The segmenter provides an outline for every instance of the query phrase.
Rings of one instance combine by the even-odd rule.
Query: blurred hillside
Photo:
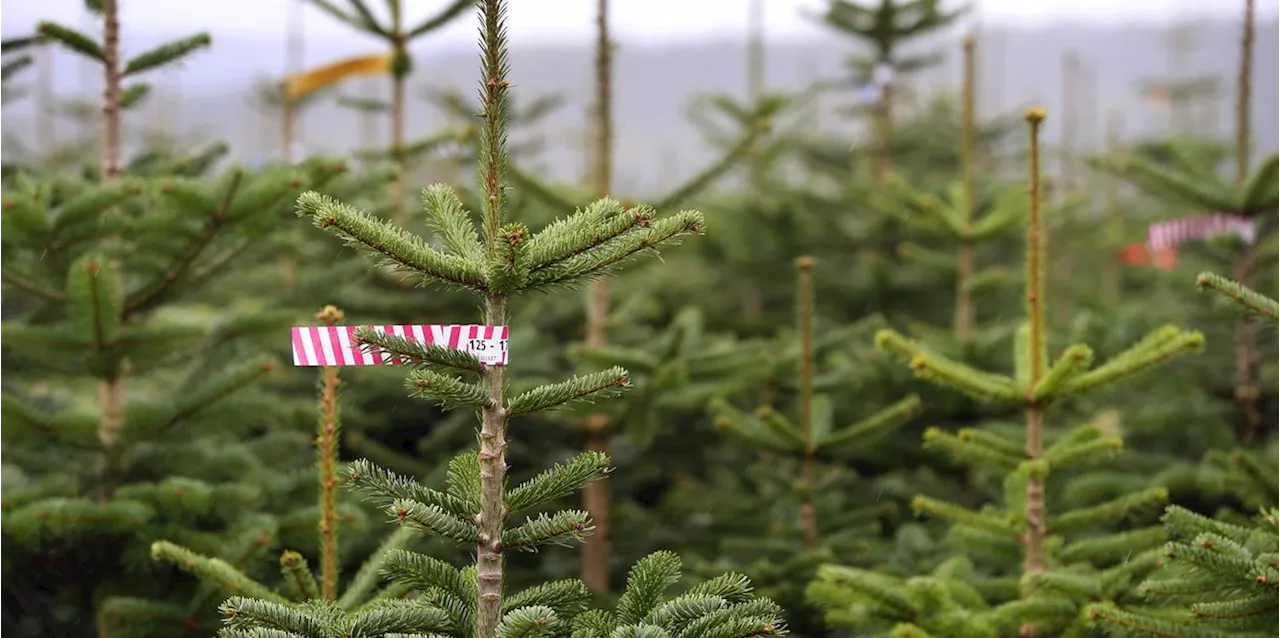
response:
[[[1082,106],[1081,145],[1099,144],[1107,112],[1122,110],[1126,136],[1158,134],[1168,129],[1168,112],[1144,102],[1138,87],[1145,80],[1206,74],[1220,77],[1220,99],[1197,115],[1204,126],[1226,133],[1231,124],[1239,26],[1227,21],[1198,24],[1182,63],[1170,52],[1170,28],[1165,25],[1120,25],[1104,28],[1065,25],[1050,29],[1012,29],[989,26],[983,35],[980,68],[982,112],[1018,109],[1033,101],[1060,113],[1063,53],[1080,50],[1086,69],[1097,69],[1097,107]],[[616,104],[619,186],[630,191],[654,188],[705,160],[697,132],[685,116],[691,97],[700,92],[744,93],[744,41],[721,40],[646,47],[620,42],[615,68],[618,80]],[[275,152],[274,127],[250,107],[254,68],[267,72],[283,67],[283,39],[214,35],[213,51],[197,56],[159,87],[142,113],[143,125],[178,131],[193,143],[210,138],[227,139],[237,157],[248,158]],[[589,95],[591,54],[589,42],[522,48],[516,38],[512,77],[520,90],[535,94],[564,93],[568,103],[546,121],[551,145],[540,164],[559,179],[581,174],[582,115]],[[425,135],[442,123],[442,115],[422,97],[427,88],[454,87],[472,95],[476,54],[462,47],[427,47],[416,50],[419,66],[412,79],[409,138]],[[844,59],[855,50],[851,43],[823,36],[802,42],[768,42],[768,79],[771,89],[792,90],[808,86],[816,79],[841,77]],[[1257,26],[1253,121],[1258,153],[1274,151],[1280,131],[1272,118],[1278,107],[1277,23],[1269,22]],[[309,112],[304,121],[306,146],[312,151],[339,152],[355,147],[361,131],[360,115],[327,103]],[[96,91],[97,78],[82,71],[71,57],[60,53],[52,66],[55,91],[61,99]],[[958,76],[955,39],[925,46],[950,53],[946,62],[910,80],[916,91],[950,90]],[[332,41],[314,37],[306,42],[308,64],[371,50],[372,43],[356,37]],[[30,98],[5,107],[8,136],[32,143],[34,102]],[[835,113],[850,97],[822,104],[815,126],[832,131],[856,126]],[[129,49],[139,51],[177,33],[128,33]],[[343,92],[356,95],[382,83],[355,79]],[[75,135],[76,123],[60,120],[57,133],[62,139]],[[632,161],[630,157],[663,158],[659,163]],[[1051,125],[1047,131],[1050,144],[1061,129]],[[22,83],[33,84],[36,76],[27,74]]]

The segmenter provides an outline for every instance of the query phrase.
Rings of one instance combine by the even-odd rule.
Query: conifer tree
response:
[[[810,552],[819,546],[821,531],[815,501],[815,470],[820,457],[840,456],[840,448],[855,442],[862,445],[891,431],[917,412],[920,406],[919,397],[910,396],[855,423],[835,428],[832,402],[828,397],[814,392],[813,312],[812,270],[814,263],[810,256],[796,259],[799,282],[799,330],[800,344],[799,371],[800,389],[798,400],[800,406],[798,420],[793,421],[770,406],[760,406],[752,416],[741,412],[722,399],[716,400],[711,408],[716,416],[716,428],[743,438],[769,451],[795,457],[800,464],[795,488],[804,549]]]
[[[1269,214],[1280,204],[1280,156],[1269,154],[1251,168],[1249,122],[1254,30],[1254,1],[1245,0],[1236,105],[1235,170],[1234,180],[1226,180],[1219,176],[1217,166],[1196,154],[1194,145],[1169,144],[1170,161],[1162,162],[1140,157],[1102,159],[1095,163],[1101,168],[1117,173],[1142,190],[1174,206],[1188,206],[1200,213],[1224,213],[1248,218],[1259,226],[1259,235],[1274,230],[1267,221],[1276,219]],[[1255,436],[1263,421],[1259,406],[1261,392],[1258,380],[1257,334],[1255,323],[1241,319],[1235,327],[1235,398],[1245,419],[1240,438],[1247,440]],[[1251,286],[1262,256],[1257,244],[1242,248],[1232,261],[1232,279],[1246,287]]]
[[[413,68],[413,62],[408,50],[410,43],[445,26],[463,14],[471,4],[470,0],[448,0],[440,11],[415,26],[405,26],[404,0],[391,0],[386,3],[389,17],[387,22],[379,21],[365,0],[349,0],[350,10],[344,10],[329,0],[310,0],[314,5],[348,26],[384,41],[390,50],[392,57],[390,68],[392,92],[389,106],[392,154],[395,159],[398,172],[392,197],[394,216],[398,223],[405,224],[408,180],[402,158],[407,151],[405,133],[406,81]]]
[[[240,344],[289,324],[291,313],[234,307],[215,314],[190,304],[195,294],[210,291],[218,277],[233,271],[228,261],[243,255],[250,236],[261,234],[275,208],[305,185],[322,185],[328,176],[322,166],[271,169],[252,176],[237,168],[215,181],[187,177],[123,178],[112,185],[61,179],[37,182],[22,177],[4,194],[3,275],[6,291],[21,291],[31,302],[21,319],[3,324],[7,376],[2,408],[8,419],[4,519],[6,587],[39,591],[51,577],[62,587],[85,592],[75,623],[91,617],[103,594],[163,596],[168,574],[126,578],[126,573],[145,563],[139,555],[156,535],[171,534],[204,549],[210,529],[264,529],[248,519],[270,494],[273,472],[288,470],[286,455],[274,467],[258,454],[270,454],[279,436],[258,437],[244,431],[255,424],[233,416],[238,408],[271,416],[273,404],[252,389],[276,366],[272,356],[245,356]],[[93,385],[118,376],[126,364],[137,389],[96,409],[90,400]],[[33,599],[28,614],[56,603]],[[45,631],[67,635],[71,628],[45,627]],[[243,531],[254,539],[265,532]]]
[[[207,34],[181,39],[122,62],[116,2],[89,3],[104,19],[103,41],[54,23],[40,23],[40,34],[103,64],[107,76],[103,155],[94,180],[18,175],[4,188],[3,280],[7,293],[18,292],[27,300],[18,317],[3,324],[7,375],[2,404],[7,446],[4,514],[5,586],[22,600],[23,612],[40,634],[77,635],[101,621],[103,636],[153,630],[144,610],[110,609],[103,598],[118,595],[158,599],[187,597],[181,588],[171,589],[173,573],[149,568],[144,554],[151,540],[164,533],[212,552],[209,533],[231,533],[229,550],[247,556],[273,524],[257,516],[290,465],[286,454],[266,462],[286,433],[261,436],[233,414],[236,409],[252,409],[265,416],[279,413],[255,390],[276,364],[272,357],[246,355],[242,343],[289,324],[290,314],[234,306],[216,313],[191,302],[214,288],[270,223],[271,213],[305,187],[322,185],[334,176],[330,163],[314,162],[295,168],[274,167],[252,175],[237,167],[214,179],[197,177],[209,167],[208,157],[180,162],[144,157],[121,167],[119,110],[133,96],[145,94],[145,84],[122,85],[122,81],[173,61],[209,44]],[[127,394],[125,375],[136,384]]]
[[[278,602],[333,601],[340,609],[358,611],[379,599],[403,595],[408,588],[395,585],[379,591],[381,569],[390,553],[405,548],[418,536],[412,529],[403,526],[386,537],[342,589],[340,578],[339,527],[343,518],[338,492],[339,474],[338,452],[341,435],[340,381],[336,366],[321,367],[315,438],[316,457],[315,461],[318,507],[304,509],[312,518],[312,528],[318,537],[319,574],[313,571],[303,553],[285,548],[278,561],[282,588],[274,588],[247,574],[244,557],[236,560],[201,553],[169,540],[158,540],[150,546],[153,559],[171,564],[198,577],[202,583],[195,601],[188,605],[168,605],[134,598],[117,598],[106,601],[113,611],[133,612],[135,621],[144,609],[153,623],[165,617],[180,619],[187,625],[209,632],[216,631],[220,621],[209,616],[197,617],[191,614],[191,608],[203,608],[209,600],[219,603],[228,595],[250,596]],[[327,306],[315,316],[325,325],[334,325],[342,321],[343,313],[334,306]],[[258,553],[268,548],[266,542],[258,542],[252,547]],[[222,555],[240,556],[231,551]]]
[[[851,0],[829,0],[820,20],[826,25],[846,35],[869,44],[875,49],[871,60],[855,58],[850,63],[859,74],[858,83],[863,84],[874,79],[877,65],[894,75],[926,68],[936,63],[939,58],[933,54],[900,59],[896,55],[904,43],[922,37],[947,26],[963,15],[965,10],[943,11],[940,0],[886,0],[865,4]],[[876,179],[883,177],[891,167],[892,155],[894,77],[880,79],[877,85],[874,127],[878,158],[875,167]]]
[[[593,104],[593,135],[594,147],[591,191],[593,197],[607,197],[612,190],[613,168],[612,59],[614,46],[608,31],[608,0],[597,0],[597,35],[595,65],[596,100]],[[598,481],[586,486],[583,505],[597,524],[597,533],[587,540],[582,557],[582,578],[593,590],[604,591],[609,589],[608,570],[611,547],[609,511],[611,500],[607,481]],[[744,159],[761,132],[759,128],[752,128],[741,142],[715,163],[678,186],[657,201],[653,206],[657,211],[674,207],[695,196]],[[589,347],[603,347],[607,342],[611,294],[608,278],[602,278],[592,282],[588,292],[585,343]],[[512,179],[531,195],[542,199],[559,211],[574,208],[576,203],[517,169],[511,171]],[[586,449],[609,453],[608,416],[602,412],[588,415]]]
[[[1197,638],[1203,636],[1254,636],[1275,635],[1280,628],[1280,572],[1277,568],[1277,547],[1280,543],[1277,524],[1275,468],[1251,467],[1246,451],[1237,451],[1232,458],[1243,471],[1231,487],[1245,495],[1261,494],[1262,498],[1251,504],[1261,509],[1258,519],[1241,524],[1206,517],[1176,505],[1168,507],[1162,519],[1173,538],[1165,545],[1166,562],[1138,588],[1146,598],[1146,604],[1123,608],[1107,602],[1091,604],[1084,611],[1084,616],[1114,636],[1161,636],[1173,638]],[[1197,279],[1197,284],[1240,306],[1252,317],[1274,325],[1277,319],[1277,301],[1211,273],[1202,273]]]
[[[803,111],[813,100],[816,92],[810,89],[796,94],[754,92],[748,101],[739,101],[726,94],[701,95],[689,110],[689,117],[701,130],[706,140],[721,152],[734,153],[734,147],[745,143],[751,130],[762,129],[746,158],[746,189],[734,194],[726,193],[719,198],[721,206],[739,222],[710,238],[701,248],[711,268],[722,268],[734,275],[725,278],[725,285],[740,293],[745,317],[752,325],[742,326],[748,334],[760,333],[771,327],[764,314],[768,302],[791,294],[787,280],[774,277],[777,261],[816,247],[814,243],[832,236],[823,230],[835,223],[826,216],[812,213],[810,193],[793,185],[788,171],[799,141],[813,130],[813,124]],[[777,228],[775,233],[756,233],[759,227]]]
[[[422,554],[399,550],[386,557],[386,570],[421,595],[411,598],[384,598],[351,613],[325,601],[291,605],[268,597],[233,597],[223,604],[227,636],[297,636],[431,634],[485,638],[537,635],[607,636],[616,633],[676,633],[690,637],[784,633],[776,604],[750,597],[745,579],[731,574],[664,603],[661,595],[679,576],[674,554],[658,554],[637,564],[615,611],[583,611],[590,594],[580,581],[553,581],[519,592],[505,591],[507,553],[575,542],[591,532],[590,518],[582,511],[545,512],[545,507],[610,471],[608,455],[591,451],[551,468],[509,491],[506,487],[507,422],[515,418],[627,387],[627,371],[615,368],[576,377],[507,397],[503,367],[487,366],[469,352],[413,342],[365,329],[358,333],[363,346],[385,351],[414,362],[406,383],[412,395],[447,406],[471,408],[480,412],[479,451],[461,454],[451,463],[446,490],[435,490],[360,460],[348,466],[346,478],[373,497],[404,526],[432,532],[476,549],[475,565],[461,570]],[[480,234],[453,191],[442,184],[424,190],[423,203],[444,245],[439,249],[393,225],[312,191],[298,198],[299,212],[321,227],[419,279],[469,291],[482,301],[486,325],[506,325],[510,300],[521,293],[586,283],[627,259],[702,230],[702,215],[692,210],[657,219],[649,207],[625,208],[607,197],[533,235],[523,224],[506,222],[506,139],[507,49],[503,0],[481,0],[482,63],[481,184],[484,195]],[[522,524],[507,529],[506,519],[521,512],[533,515]]]
[[[1025,287],[1026,319],[1015,341],[1013,375],[985,372],[944,356],[889,329],[876,334],[877,346],[906,357],[917,376],[980,399],[1021,407],[1026,418],[1022,436],[1010,436],[991,429],[966,428],[954,434],[932,427],[924,437],[926,445],[945,450],[967,464],[1006,472],[1002,502],[976,511],[930,497],[917,497],[912,506],[921,513],[952,522],[968,553],[945,562],[931,576],[901,579],[836,565],[823,566],[809,591],[814,602],[830,610],[830,621],[866,628],[893,628],[897,636],[939,636],[1072,635],[1080,630],[1080,607],[1095,600],[1125,600],[1131,593],[1131,584],[1155,567],[1164,532],[1157,527],[1093,536],[1081,532],[1113,525],[1130,514],[1166,501],[1166,489],[1151,488],[1063,511],[1053,510],[1073,472],[1115,452],[1121,445],[1119,438],[1093,425],[1078,426],[1054,438],[1046,423],[1047,409],[1065,400],[1144,371],[1178,354],[1202,347],[1203,335],[1166,325],[1097,367],[1092,367],[1093,351],[1084,344],[1072,345],[1051,360],[1045,323],[1047,300],[1044,291],[1045,242],[1043,238],[1038,133],[1045,111],[1035,108],[1027,113],[1031,144]],[[1007,585],[981,578],[974,559],[982,556],[1020,558],[1021,566],[995,564],[995,574],[1011,573],[1016,579]]]
[[[955,273],[954,315],[952,328],[955,340],[964,345],[974,341],[977,315],[974,299],[975,294],[1005,279],[1007,275],[998,265],[980,270],[975,263],[975,252],[981,244],[992,244],[1013,232],[1022,220],[1024,200],[1016,191],[999,192],[986,183],[981,189],[977,179],[974,50],[974,41],[970,36],[963,43],[964,65],[960,154],[962,178],[948,185],[945,198],[941,199],[925,190],[916,190],[907,180],[896,173],[887,174],[885,193],[875,196],[876,207],[901,221],[910,228],[942,237],[955,245],[956,254],[954,258],[914,242],[903,243],[899,250],[904,256]]]
[[[756,551],[750,553],[778,561],[768,566],[772,579],[759,579],[781,591],[777,599],[802,606],[803,592],[784,583],[806,583],[818,561],[853,554],[865,555],[871,541],[882,532],[875,523],[896,505],[889,499],[863,502],[855,496],[859,487],[841,462],[872,455],[876,442],[904,424],[921,409],[920,399],[913,394],[847,425],[838,425],[833,398],[821,390],[842,386],[840,370],[818,377],[814,350],[830,348],[862,328],[859,324],[814,339],[813,258],[805,256],[795,260],[798,279],[798,344],[786,338],[785,345],[798,345],[797,356],[778,359],[793,365],[773,365],[768,368],[776,374],[796,376],[798,412],[793,419],[769,404],[762,404],[752,413],[743,412],[722,396],[709,402],[715,428],[756,447],[787,489],[770,498],[765,494],[752,495],[760,501],[753,506],[771,513],[772,530],[752,530],[744,544]],[[739,538],[722,540],[723,559],[736,552],[728,550]],[[799,615],[810,612],[794,608]],[[778,518],[794,524],[779,523]]]

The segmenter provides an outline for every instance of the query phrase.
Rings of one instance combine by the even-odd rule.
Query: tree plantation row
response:
[[[818,18],[872,54],[850,59],[853,86],[794,94],[767,91],[762,38],[750,39],[748,97],[706,96],[696,113],[720,157],[667,193],[624,193],[615,188],[613,43],[609,0],[598,0],[588,171],[579,184],[540,178],[520,137],[547,109],[510,78],[509,0],[309,2],[329,18],[382,43],[384,53],[335,61],[273,84],[283,155],[261,166],[231,165],[225,145],[130,148],[127,112],[145,102],[155,72],[218,44],[204,33],[138,52],[122,34],[121,0],[84,0],[98,32],[42,21],[30,37],[4,41],[5,101],[18,100],[33,49],[52,46],[93,62],[102,73],[101,134],[73,154],[6,152],[3,163],[2,512],[3,630],[17,636],[291,638],[573,638],[1275,636],[1280,629],[1276,368],[1278,160],[1249,131],[1255,4],[1243,2],[1235,135],[1223,140],[1180,128],[1159,139],[1112,140],[1097,156],[1042,141],[1058,112],[978,113],[974,61],[981,37],[956,31],[968,9],[931,0],[826,0]],[[431,73],[410,47],[458,20],[478,26],[476,96],[450,102],[467,121],[417,141],[406,139],[404,105],[409,78]],[[392,99],[352,103],[389,127],[391,146],[346,157],[290,157],[296,119],[356,74],[386,78]],[[929,41],[964,60],[954,94],[913,95],[911,73],[936,62],[902,50]],[[858,103],[839,135],[813,127],[810,98],[826,90]],[[1173,77],[1163,86],[1171,99],[1195,99],[1202,79]]]

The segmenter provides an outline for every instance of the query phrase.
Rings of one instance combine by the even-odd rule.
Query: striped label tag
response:
[[[364,326],[308,326],[291,328],[294,366],[344,366],[399,365],[409,362],[389,353],[375,352],[372,346],[360,347],[355,342],[355,332]],[[390,326],[366,326],[377,332],[387,333],[414,341],[467,351],[486,365],[505,366],[508,362],[508,327],[476,325],[394,325]]]
[[[1257,231],[1252,219],[1244,216],[1227,214],[1208,215],[1163,221],[1152,224],[1148,227],[1148,245],[1153,251],[1175,247],[1189,240],[1202,239],[1221,234],[1236,234],[1243,242],[1251,244],[1255,242]]]

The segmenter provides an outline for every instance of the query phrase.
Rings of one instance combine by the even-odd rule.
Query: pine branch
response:
[[[398,360],[409,365],[433,365],[462,372],[482,373],[486,366],[468,351],[410,339],[386,332],[380,332],[368,327],[360,327],[354,335],[365,352],[381,357],[389,354],[393,360]]]
[[[976,512],[954,504],[923,496],[916,496],[912,501],[912,508],[918,512],[947,520],[955,524],[966,526],[1012,538],[1017,538],[1017,533],[1014,527],[1007,518],[998,517],[992,514],[983,512]]]
[[[284,602],[284,598],[264,585],[254,580],[221,559],[205,557],[170,542],[161,540],[152,544],[151,551],[153,559],[166,561],[200,578],[216,584],[230,594],[249,596],[267,601]]]
[[[611,470],[611,461],[608,455],[602,452],[591,451],[580,454],[566,464],[557,464],[511,490],[506,496],[507,510],[511,513],[537,508],[581,490],[590,482],[604,478]]]
[[[61,301],[66,299],[66,294],[60,291],[44,287],[27,276],[18,274],[11,269],[6,270],[0,270],[0,279],[5,283],[45,299],[53,301]]]
[[[36,31],[41,38],[54,41],[74,52],[99,62],[105,62],[105,54],[100,44],[87,35],[76,30],[53,22],[41,22],[37,24]]]
[[[466,522],[471,520],[475,512],[467,502],[455,496],[426,487],[413,480],[375,466],[367,460],[361,459],[350,463],[345,473],[348,482],[355,488],[370,497],[375,503],[385,506],[400,500],[411,500],[427,506],[437,507],[449,513],[460,521]]]
[[[564,510],[549,514],[540,514],[535,518],[529,518],[525,523],[505,532],[502,541],[502,547],[507,550],[535,551],[539,545],[555,545],[570,547],[574,543],[579,542],[594,531],[594,526],[591,522],[587,512],[578,510]]]
[[[1069,511],[1050,518],[1048,528],[1056,533],[1067,532],[1084,527],[1101,525],[1118,520],[1135,511],[1160,506],[1168,501],[1168,489],[1162,488],[1151,488],[1124,495],[1110,501],[1090,507]]]
[[[994,400],[1016,404],[1022,401],[1022,395],[1013,379],[985,372],[926,350],[909,342],[890,331],[879,331],[876,338],[877,347],[915,353],[910,360],[910,368],[919,377],[957,390],[980,400],[989,401]]]
[[[461,378],[444,374],[427,369],[411,370],[406,378],[405,386],[409,391],[411,397],[429,400],[447,409],[466,406],[480,407],[490,405],[492,400],[487,390],[480,385],[464,382]]]
[[[480,263],[484,258],[484,248],[474,224],[464,206],[453,189],[446,185],[436,184],[423,190],[421,199],[424,208],[428,214],[428,223],[452,254],[474,263]]]
[[[310,216],[318,228],[331,230],[348,244],[355,246],[380,259],[382,263],[416,275],[427,281],[437,281],[480,292],[487,292],[487,283],[480,265],[455,256],[440,253],[416,236],[388,222],[382,221],[326,196],[311,190],[299,196],[297,203],[299,216]]]
[[[666,218],[654,220],[648,228],[627,233],[594,249],[541,269],[530,274],[527,289],[534,289],[565,285],[576,285],[607,274],[618,264],[641,253],[652,252],[660,245],[675,243],[685,235],[700,234],[704,226],[702,213],[695,211],[684,211]]]
[[[81,258],[73,265],[68,278],[66,295],[68,299],[70,317],[83,338],[92,342],[95,350],[102,351],[114,340],[123,322],[123,281],[119,268],[96,255],[89,254]]]
[[[653,209],[645,206],[626,209],[616,199],[604,198],[592,203],[584,210],[578,210],[575,214],[564,219],[558,219],[530,238],[527,249],[530,270],[537,271],[600,247],[634,230],[648,226],[655,215]]]
[[[1211,272],[1204,272],[1197,276],[1196,284],[1199,289],[1212,291],[1236,304],[1250,314],[1257,316],[1273,323],[1280,321],[1280,306],[1275,299],[1270,298],[1231,280]]]
[[[476,543],[479,533],[473,522],[463,520],[439,506],[403,499],[397,499],[385,510],[402,524],[428,531],[460,543]]]
[[[576,376],[563,382],[538,386],[510,400],[507,406],[508,418],[551,409],[573,402],[587,400],[594,397],[627,389],[630,385],[630,380],[626,371],[618,366],[610,369],[589,374]]]
[[[170,42],[140,54],[127,62],[122,72],[122,77],[139,74],[155,68],[176,62],[201,49],[209,47],[212,41],[210,36],[206,32]]]
[[[926,449],[938,449],[945,450],[959,461],[975,467],[989,467],[1007,472],[1015,470],[1025,459],[1025,451],[1019,446],[1002,438],[983,431],[970,428],[964,428],[954,435],[935,427],[930,427],[924,433],[923,442]]]
[[[282,553],[280,560],[283,576],[295,599],[303,601],[322,598],[321,590],[305,558],[295,551],[290,550]]]

